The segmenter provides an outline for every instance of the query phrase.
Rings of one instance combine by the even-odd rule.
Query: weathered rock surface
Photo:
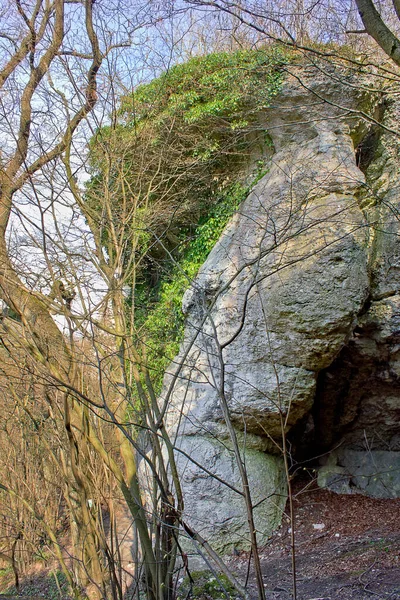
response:
[[[313,409],[314,433],[309,440],[321,451],[337,446],[338,450],[333,452],[331,461],[320,470],[319,483],[341,493],[362,493],[377,497],[387,498],[400,496],[399,480],[400,476],[400,280],[400,225],[398,215],[400,204],[398,141],[392,134],[383,132],[371,162],[366,170],[367,185],[360,199],[368,223],[370,292],[369,299],[350,340],[330,366],[318,375],[318,388]],[[399,105],[393,103],[386,109],[385,124],[393,129],[399,121]]]
[[[181,454],[177,461],[179,471],[182,475],[182,485],[185,491],[185,503],[190,516],[190,525],[197,531],[220,553],[230,553],[236,549],[243,547],[243,535],[246,531],[244,526],[246,511],[245,501],[232,487],[241,492],[242,486],[234,456],[231,449],[218,441],[206,436],[194,435],[196,436],[183,436],[180,441],[180,448],[211,472],[214,477],[205,472],[202,467],[195,464]],[[254,513],[261,540],[266,540],[266,535],[278,526],[281,520],[281,498],[286,498],[286,483],[280,458],[251,449],[246,449],[243,453],[243,458],[246,464],[249,483],[253,493],[253,502],[256,506]],[[230,487],[222,484],[221,480],[227,483]],[[220,480],[215,479],[216,475]]]
[[[305,445],[308,457],[330,449],[340,439],[348,451],[363,452],[366,440],[373,445],[379,437],[378,451],[398,433],[400,355],[400,253],[398,221],[393,225],[393,213],[382,205],[382,198],[392,206],[399,204],[397,192],[381,182],[382,170],[376,167],[375,184],[379,179],[379,203],[357,164],[353,139],[359,123],[346,112],[316,98],[315,94],[343,107],[357,108],[360,100],[350,88],[325,76],[302,72],[301,77],[305,87],[295,78],[289,78],[275,105],[265,114],[265,127],[273,139],[275,151],[265,176],[258,182],[210,254],[183,300],[187,321],[184,343],[164,383],[163,399],[168,406],[166,418],[168,429],[176,435],[176,446],[195,459],[196,465],[181,454],[187,519],[222,551],[248,546],[247,525],[241,497],[232,487],[241,490],[241,483],[224,414],[229,412],[249,474],[253,503],[257,505],[256,522],[260,543],[264,543],[280,518],[285,501],[281,445],[282,431],[294,430],[293,447]],[[379,495],[378,485],[364,484],[363,469],[370,474],[372,462],[347,452],[335,468],[344,469],[360,491]],[[374,456],[381,468],[388,457],[380,454]],[[394,158],[379,158],[395,167]],[[368,371],[375,382],[370,389]],[[349,375],[348,359],[354,367]]]
[[[359,451],[345,448],[331,454],[327,464],[320,469],[318,475],[318,483],[320,487],[326,487],[340,494],[364,493],[372,497],[381,498],[395,498],[400,496],[400,452],[380,451],[381,450]]]

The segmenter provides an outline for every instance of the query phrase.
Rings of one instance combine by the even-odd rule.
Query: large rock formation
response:
[[[260,117],[273,142],[274,152],[266,171],[226,229],[184,297],[183,308],[187,317],[184,343],[165,380],[162,400],[165,404],[167,426],[176,437],[177,458],[182,477],[187,520],[221,551],[249,545],[240,475],[233,450],[235,441],[224,419],[228,411],[249,477],[261,545],[280,521],[285,501],[285,477],[281,451],[283,430],[289,437],[292,451],[308,459],[340,445],[340,453],[322,468],[321,484],[337,486],[338,475],[345,474],[346,492],[351,489],[391,496],[396,493],[385,478],[384,484],[370,489],[363,478],[363,463],[370,478],[374,464],[380,472],[394,458],[400,391],[400,256],[398,212],[399,198],[387,169],[398,169],[388,144],[357,115],[358,107],[378,108],[380,97],[357,92],[342,72],[341,78],[301,70],[287,80],[276,104]],[[378,145],[379,157],[372,162]],[[357,159],[355,146],[360,142]]]

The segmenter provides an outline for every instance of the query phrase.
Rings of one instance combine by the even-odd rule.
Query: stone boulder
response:
[[[280,95],[261,118],[275,148],[265,173],[234,216],[183,298],[183,309],[186,316],[185,340],[166,377],[161,398],[167,427],[175,440],[177,460],[182,472],[182,485],[185,498],[185,518],[221,551],[250,546],[242,495],[242,482],[233,450],[236,443],[249,475],[259,541],[263,545],[281,518],[285,503],[285,473],[282,457],[282,438],[287,436],[291,457],[308,459],[341,446],[341,453],[320,471],[320,483],[345,494],[353,490],[389,498],[398,493],[398,460],[390,446],[398,433],[400,364],[400,249],[398,192],[390,183],[386,172],[397,173],[397,155],[384,145],[385,138],[357,118],[356,107],[368,104],[383,116],[378,97],[357,94],[355,86],[346,88],[346,77],[303,70],[288,78]],[[372,466],[376,464],[382,473],[388,464],[392,465],[390,475],[373,482]],[[374,140],[366,158],[365,140]],[[393,490],[386,493],[390,478]]]
[[[264,126],[272,138],[275,150],[264,177],[259,181],[228,225],[184,297],[183,308],[186,318],[185,338],[180,351],[166,375],[160,404],[165,409],[166,425],[175,439],[185,498],[185,518],[220,550],[249,547],[249,538],[242,498],[238,492],[242,485],[233,450],[236,442],[249,474],[259,540],[263,545],[279,521],[285,504],[282,435],[296,430],[299,439],[311,429],[316,440],[313,412],[322,374],[329,380],[328,371],[351,341],[367,312],[371,301],[371,217],[361,204],[366,186],[365,174],[358,168],[354,140],[365,127],[346,111],[346,105],[353,111],[363,99],[334,78],[303,71],[300,77],[288,78],[280,96],[263,117]],[[228,412],[234,432],[225,424]],[[329,102],[315,101],[322,96]]]

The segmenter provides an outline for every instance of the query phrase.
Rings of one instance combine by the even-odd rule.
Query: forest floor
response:
[[[296,518],[295,532],[296,548],[297,600],[400,600],[400,500],[386,500],[374,499],[359,495],[340,495],[321,489],[314,485],[304,487],[304,482],[297,482],[294,487],[294,503]],[[291,600],[292,594],[291,537],[289,523],[284,523],[261,553],[262,572],[267,600]],[[230,560],[230,567],[246,578],[248,556],[243,554]],[[256,594],[256,589],[251,577],[250,582]]]
[[[383,500],[368,498],[361,495],[339,495],[299,481],[294,486],[297,589],[297,600],[400,600],[400,500]],[[269,543],[261,552],[262,569],[267,600],[292,600],[291,537],[289,523],[283,523],[282,527],[274,534]],[[68,598],[60,591],[66,587],[63,577],[58,574],[59,583],[57,587],[54,577],[44,571],[31,573],[21,581],[20,593],[24,596],[51,599]],[[246,579],[249,556],[245,553],[228,558],[228,564],[242,581]],[[12,593],[12,574],[8,572],[8,577],[0,577],[0,594]],[[250,590],[257,597],[254,579],[250,574],[249,583]],[[205,594],[200,597],[206,600],[212,598]]]

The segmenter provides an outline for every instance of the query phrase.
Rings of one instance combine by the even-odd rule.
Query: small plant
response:
[[[191,573],[191,576],[184,579],[177,591],[177,600],[182,600],[192,598],[198,600],[227,600],[237,598],[237,592],[232,586],[225,575],[221,574],[215,575],[208,571],[197,571]]]

